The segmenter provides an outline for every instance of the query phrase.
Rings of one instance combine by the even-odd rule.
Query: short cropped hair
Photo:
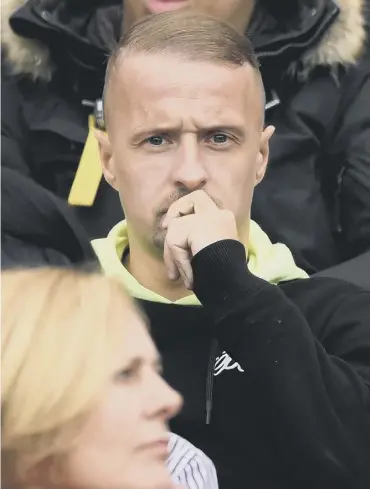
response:
[[[148,16],[133,25],[122,37],[111,54],[107,67],[103,100],[105,101],[111,77],[113,70],[125,55],[136,54],[174,54],[186,61],[212,62],[232,67],[242,66],[248,64],[259,74],[259,64],[251,42],[246,36],[239,33],[228,23],[203,14],[179,10]]]
[[[54,461],[57,467],[73,446],[74,441],[88,419],[88,415],[100,399],[111,374],[112,359],[125,323],[124,318],[131,301],[124,292],[121,284],[100,274],[58,269],[11,270],[2,273],[2,331],[1,344],[2,366],[1,378],[2,474],[2,487],[11,487],[24,478],[29,470],[48,460]]]

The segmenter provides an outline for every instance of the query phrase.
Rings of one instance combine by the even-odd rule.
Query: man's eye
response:
[[[165,142],[165,138],[162,136],[151,136],[145,141],[148,142],[150,145],[155,146],[160,146]]]
[[[216,133],[218,134],[213,134],[210,138],[211,142],[215,143],[216,144],[224,144],[228,142],[229,141],[229,137],[225,134],[221,133]]]

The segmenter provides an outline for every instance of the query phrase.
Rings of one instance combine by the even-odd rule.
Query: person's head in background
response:
[[[257,61],[250,41],[226,23],[203,15],[181,11],[150,16],[135,25],[123,38],[109,61],[104,101],[107,133],[98,135],[105,178],[119,193],[127,221],[130,246],[130,267],[133,274],[134,261],[145,269],[152,269],[163,259],[163,245],[166,233],[161,225],[166,212],[173,203],[183,196],[197,190],[203,190],[220,207],[232,211],[236,219],[240,240],[246,243],[249,235],[250,211],[254,188],[263,178],[267,164],[272,127],[264,128],[264,91]]]
[[[233,25],[239,32],[244,33],[251,17],[256,0],[124,0],[124,26],[126,31],[134,23],[147,15],[185,9],[213,16],[226,21]]]
[[[156,349],[150,337],[144,320],[119,284],[100,275],[56,269],[39,269],[30,271],[11,271],[2,273],[2,384],[1,388],[2,428],[2,487],[8,489],[168,489],[171,485],[166,467],[168,431],[167,422],[180,409],[181,399],[161,378],[160,363]]]

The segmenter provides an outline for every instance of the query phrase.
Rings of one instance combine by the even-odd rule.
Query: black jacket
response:
[[[2,202],[1,223],[1,268],[5,269],[22,267],[53,266],[86,266],[97,267],[97,261],[85,231],[66,204],[49,192],[18,172],[7,168],[3,168],[1,178],[1,198]]]
[[[298,263],[310,273],[326,269],[370,250],[370,71],[368,53],[365,49],[366,0],[287,0],[283,2],[272,0],[258,0],[249,31],[259,57],[267,95],[266,122],[276,125],[277,130],[271,142],[270,166],[265,179],[256,190],[251,215],[269,235],[272,240],[287,243]],[[14,0],[4,5],[2,42],[4,47],[3,102],[3,165],[15,168],[63,198],[68,195],[87,135],[87,118],[90,110],[82,105],[82,99],[94,100],[101,98],[107,54],[120,34],[122,22],[122,0],[69,1],[64,0]],[[103,181],[93,208],[76,207],[75,211],[92,237],[103,236],[123,216],[117,194]],[[15,5],[22,6],[11,17],[8,29],[5,22]]]
[[[370,293],[345,282],[323,278],[294,281],[276,286],[254,276],[247,270],[244,246],[235,241],[225,240],[209,246],[196,255],[193,261],[195,292],[203,307],[178,305],[138,300],[150,320],[152,333],[163,359],[165,379],[183,394],[185,402],[183,410],[171,423],[171,429],[188,439],[206,453],[215,463],[221,489],[369,489],[370,482]]]

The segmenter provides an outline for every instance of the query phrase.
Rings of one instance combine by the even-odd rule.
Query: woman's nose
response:
[[[167,390],[169,391],[167,395],[168,396],[167,407],[167,419],[170,419],[174,417],[181,411],[183,404],[183,399],[181,395],[167,384]]]
[[[157,385],[153,386],[153,397],[151,401],[151,407],[152,415],[159,416],[163,417],[164,420],[168,420],[176,416],[181,409],[183,404],[183,400],[181,395],[168,384],[163,378],[158,375],[159,382],[155,383]]]

